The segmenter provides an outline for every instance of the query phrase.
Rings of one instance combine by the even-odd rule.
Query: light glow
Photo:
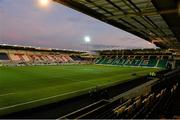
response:
[[[89,43],[91,40],[89,36],[85,36],[84,39],[86,43]]]
[[[44,7],[48,7],[50,3],[50,0],[38,0],[38,2],[39,6]]]

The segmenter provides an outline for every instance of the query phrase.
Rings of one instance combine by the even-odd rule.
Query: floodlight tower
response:
[[[84,39],[85,42],[87,46],[87,51],[89,51],[89,43],[91,42],[91,38],[89,36],[85,36]]]

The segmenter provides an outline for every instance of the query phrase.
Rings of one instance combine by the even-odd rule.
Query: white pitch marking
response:
[[[0,94],[0,97],[9,95],[14,94],[16,93],[7,93],[5,94]]]
[[[17,104],[10,106],[5,107],[1,107],[0,110],[3,110],[16,107],[28,104],[41,101],[50,99],[62,96],[70,94],[75,93],[82,91],[89,90],[93,88],[96,88],[94,87],[90,87],[88,88],[79,90],[66,93],[53,96],[45,98],[35,100],[22,103]],[[102,84],[103,86],[109,84],[109,83],[105,84]],[[109,82],[112,83],[116,83],[114,82]]]
[[[22,103],[17,104],[10,106],[0,108],[0,110],[3,110],[11,108],[20,106],[32,103],[41,101],[50,99],[62,96],[74,93],[82,91],[89,90],[95,87],[91,87],[89,88],[79,90],[66,93],[53,96],[45,98],[35,100]],[[106,84],[107,83],[104,84],[100,84],[102,85],[97,87],[101,87],[109,84],[117,83],[120,81],[115,81],[113,82],[109,82]],[[16,93],[12,93],[10,94],[14,94]],[[87,80],[86,82],[88,82]]]
[[[62,96],[74,93],[82,91],[88,90],[92,88],[95,88],[93,87],[89,88],[83,89],[82,90],[74,91],[66,93],[53,96],[45,98],[35,100],[22,103],[13,105],[11,106],[4,107],[0,108],[0,110],[3,110],[11,108],[20,106],[32,103],[41,101],[50,99]],[[14,94],[15,94],[15,93],[14,92]]]

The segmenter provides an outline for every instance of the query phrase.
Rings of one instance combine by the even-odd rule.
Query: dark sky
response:
[[[37,0],[0,0],[0,44],[11,44],[31,46],[44,47],[58,48],[63,49],[70,49],[83,50],[87,48],[84,41],[84,36],[91,36],[91,49],[100,49],[105,47],[108,48],[112,47],[115,48],[151,48],[155,46],[142,39],[135,36],[124,31],[107,24],[88,16],[83,14],[57,3],[51,2],[48,7],[40,7]]]

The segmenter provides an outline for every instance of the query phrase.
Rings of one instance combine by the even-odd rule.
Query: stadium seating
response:
[[[101,57],[96,59],[95,63],[97,64],[101,64],[104,59],[104,56]]]
[[[0,53],[0,55],[1,67],[3,64],[10,65],[17,65],[15,64],[24,65],[37,65],[35,64],[39,65],[52,64],[71,63],[78,60],[79,61],[81,61],[82,60],[80,56],[74,56],[73,58],[71,57],[67,54],[52,54],[37,52],[28,52],[30,53],[21,51],[19,52],[14,51],[9,53],[8,54],[3,52]]]
[[[167,65],[168,61],[168,57],[164,57],[160,59],[158,64],[157,67],[160,67],[165,68]]]
[[[8,53],[0,53],[0,60],[8,61],[9,59],[14,64],[34,64],[32,65],[39,64],[54,64],[69,63],[73,62],[74,63],[79,63],[85,60],[79,55],[73,55],[56,53],[50,52],[52,53],[44,52],[36,52],[28,51],[30,52],[20,51],[13,51]],[[93,63],[100,64],[112,65],[127,66],[135,66],[154,67],[165,68],[168,66],[169,60],[168,56],[159,55],[121,55],[103,55],[93,61],[95,62]],[[179,66],[179,62],[177,60],[176,65],[177,66]]]
[[[162,109],[162,108],[158,106],[165,105],[166,105],[165,102],[166,104],[168,99],[169,100],[172,95],[176,90],[178,86],[178,83],[176,83],[172,86],[170,87],[172,88],[167,90],[167,88],[162,89],[160,92],[155,93],[153,92],[147,95],[130,99],[126,102],[119,106],[114,109],[113,108],[115,118],[118,119],[127,119],[131,118],[135,119],[144,118],[152,118],[153,115],[156,110],[157,113],[157,107],[158,109]],[[165,108],[164,106],[163,108]]]
[[[73,55],[69,56],[73,61],[83,61],[83,59],[78,55]]]
[[[175,66],[178,67],[180,66],[180,60],[176,60]]]
[[[100,58],[96,59],[95,63],[98,64],[110,64],[114,65],[129,66],[139,66],[154,67],[166,68],[168,62],[168,58],[167,57],[163,57],[159,58],[156,56],[135,56],[137,55],[131,56],[133,55],[129,56],[125,55],[123,56],[101,56]]]
[[[108,64],[108,62],[109,58],[106,56],[102,57],[102,58],[99,62],[99,64]]]
[[[139,66],[141,62],[142,61],[141,56],[135,56],[134,60],[132,62],[132,66]]]
[[[150,56],[148,65],[149,67],[153,67],[156,66],[158,60],[156,56]]]
[[[17,57],[16,61],[17,60],[27,62],[31,61],[30,60],[27,55],[23,54],[19,54],[17,53],[13,55]]]
[[[5,53],[0,53],[0,61],[4,60],[2,61],[6,60],[9,60],[9,58],[7,54]]]
[[[105,107],[98,107],[103,109],[95,109],[91,111],[95,111],[93,114],[93,118],[99,119],[98,118],[104,119],[102,118],[121,119],[136,119],[149,118],[153,118],[157,112],[159,115],[159,112],[164,110],[164,108],[166,108],[168,101],[169,101],[176,90],[178,86],[178,83],[176,82],[174,83],[173,81],[173,84],[168,87],[168,86],[157,91],[156,92],[152,91],[151,92],[144,95],[139,96],[132,98],[129,99],[122,102],[119,101],[122,101],[118,99],[115,101],[106,105],[103,106]],[[88,113],[83,113],[83,115],[88,115],[86,117],[84,116],[83,118],[87,118],[91,117],[88,114],[91,113],[90,112],[87,114]],[[154,117],[157,118],[157,117],[158,116]]]
[[[29,57],[27,55],[19,53],[12,53],[10,54],[9,55],[9,56],[11,60],[13,63],[18,63],[16,64],[21,63],[26,63],[30,61]]]
[[[119,58],[120,57],[116,56],[114,57],[114,61],[110,64],[115,65],[119,63]]]

